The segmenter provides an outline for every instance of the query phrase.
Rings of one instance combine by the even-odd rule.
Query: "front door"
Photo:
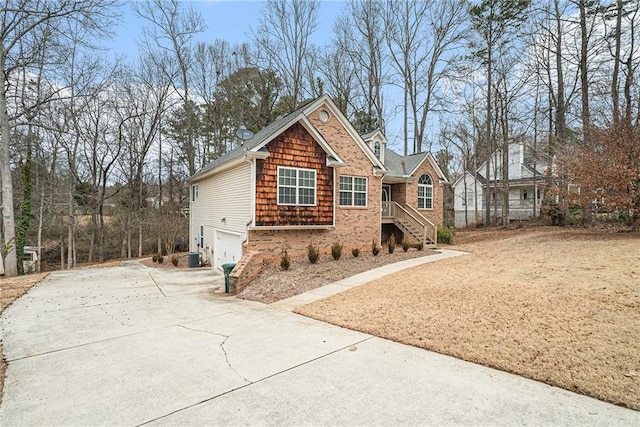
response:
[[[392,186],[383,184],[382,187],[382,216],[385,217],[389,217],[391,213],[391,210],[390,203],[384,203],[387,202],[391,202],[391,187]]]
[[[387,202],[391,201],[391,187],[392,186],[383,184],[382,187],[382,200],[383,202]]]

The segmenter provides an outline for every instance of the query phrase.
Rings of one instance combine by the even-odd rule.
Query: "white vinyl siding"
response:
[[[341,176],[339,181],[340,189],[339,202],[341,206],[367,207],[367,177]]]
[[[278,205],[316,206],[316,171],[312,169],[291,168],[285,167],[278,167],[278,188],[277,201]]]
[[[190,219],[191,227],[190,250],[195,251],[198,247],[194,237],[200,235],[200,224],[204,227],[204,237],[203,246],[213,249],[214,230],[219,229],[245,236],[247,224],[252,219],[251,206],[252,195],[251,190],[251,165],[245,162],[233,168],[206,178],[198,182],[198,202],[191,204]]]

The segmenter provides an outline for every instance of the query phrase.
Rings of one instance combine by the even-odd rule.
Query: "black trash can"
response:
[[[229,293],[229,287],[230,285],[229,280],[229,276],[232,271],[235,267],[237,263],[227,263],[222,265],[223,272],[225,279],[225,293]]]
[[[188,256],[188,264],[189,268],[201,267],[200,256],[200,252],[190,252]]]

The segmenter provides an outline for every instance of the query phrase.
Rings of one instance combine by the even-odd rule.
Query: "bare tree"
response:
[[[6,93],[16,76],[15,71],[23,67],[27,67],[38,59],[37,51],[43,43],[42,37],[65,39],[65,34],[61,29],[60,23],[67,21],[76,21],[93,34],[98,33],[109,27],[111,8],[116,2],[112,0],[88,0],[84,1],[62,0],[7,0],[0,9],[0,69],[0,174],[2,179],[3,255],[6,276],[17,275],[17,256],[14,250],[15,240],[13,193],[11,178],[10,128],[12,124],[9,116]],[[28,49],[19,50],[22,41],[27,41]]]
[[[455,59],[452,51],[459,46],[465,35],[468,5],[466,1],[450,0],[422,1],[418,0],[402,0],[387,3],[385,14],[386,41],[391,55],[392,61],[400,79],[398,85],[403,89],[403,119],[404,155],[409,154],[409,141],[413,141],[411,149],[413,153],[421,152],[426,139],[425,130],[429,116],[438,101],[438,87],[441,80],[447,74],[450,62]]]
[[[350,116],[354,108],[353,103],[353,99],[355,96],[356,74],[355,65],[350,59],[347,53],[334,43],[332,46],[326,47],[318,61],[319,66],[319,71],[325,83],[327,92],[346,117]]]
[[[611,79],[611,90],[613,125],[615,127],[622,122],[630,126],[632,119],[632,111],[633,107],[632,90],[634,83],[636,71],[640,61],[638,53],[638,43],[635,36],[640,22],[640,1],[616,0],[612,4],[604,9],[604,22],[608,27],[611,20],[615,21],[612,27],[605,35],[613,63],[613,67]],[[621,73],[624,78],[622,91],[624,95],[623,106],[621,106]]]
[[[581,98],[581,115],[584,141],[588,141],[591,124],[591,115],[589,101],[589,81],[590,55],[593,35],[595,28],[595,21],[598,15],[597,10],[600,3],[596,0],[578,0],[574,3],[577,5],[579,14],[580,40],[579,64],[580,72]]]
[[[488,154],[495,150],[495,146],[493,126],[494,115],[493,108],[493,96],[494,84],[493,80],[494,56],[496,48],[509,36],[509,30],[513,29],[515,24],[524,20],[526,16],[525,10],[529,6],[530,0],[484,0],[470,9],[472,23],[479,37],[480,41],[476,47],[475,53],[484,62],[487,72],[487,95],[486,104],[487,108],[486,133],[486,144],[488,148]],[[487,185],[487,190],[485,194],[485,224],[489,225],[491,221],[491,193]],[[485,172],[488,180],[490,175],[490,158],[487,158]]]
[[[170,102],[171,86],[166,73],[158,69],[155,61],[149,59],[142,61],[136,69],[132,70],[129,76],[121,82],[122,90],[117,108],[118,114],[118,142],[127,148],[119,157],[120,169],[126,185],[126,190],[122,196],[126,209],[122,223],[121,257],[133,257],[133,231],[137,228],[138,244],[138,257],[142,252],[142,230],[145,219],[145,201],[146,191],[145,178],[149,178],[148,157],[160,131],[162,118],[171,106]],[[172,59],[167,57],[167,62]]]
[[[359,113],[361,122],[357,129],[363,133],[379,128],[380,130],[385,131],[385,120],[384,89],[387,84],[387,54],[385,48],[383,9],[383,3],[379,0],[349,0],[345,14],[335,24],[336,42],[340,50],[346,52],[354,68],[354,74],[359,87],[359,96],[364,99],[356,105],[356,99],[351,101],[355,111]]]
[[[144,28],[142,44],[144,52],[166,76],[173,86],[176,93],[180,95],[187,122],[182,148],[184,152],[189,174],[194,174],[197,170],[195,137],[193,101],[190,91],[190,78],[193,66],[194,36],[205,30],[206,24],[201,14],[192,8],[183,9],[179,0],[149,0],[144,2],[136,2],[133,7],[137,14],[149,22],[150,26]],[[168,55],[173,59],[170,63],[165,62]]]
[[[316,30],[318,23],[318,16],[319,2],[315,0],[267,0],[258,28],[253,33],[253,37],[257,46],[265,52],[270,64],[274,64],[285,85],[287,98],[286,105],[289,110],[294,110],[301,102],[305,93],[305,76],[310,75],[306,67],[307,56],[311,51],[311,36]]]

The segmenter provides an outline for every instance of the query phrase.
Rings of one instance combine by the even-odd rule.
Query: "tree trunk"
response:
[[[621,33],[623,5],[623,0],[616,0],[616,22],[614,38],[615,40],[614,66],[611,83],[612,104],[613,122],[614,129],[617,125],[620,118],[619,95],[619,73],[621,54]]]
[[[503,150],[502,157],[502,192],[503,196],[502,205],[502,225],[506,227],[510,223],[509,216],[509,172],[509,132],[508,128],[509,124],[508,119],[508,108],[506,98],[501,101],[502,107],[502,134],[503,142],[502,146]]]
[[[75,260],[73,255],[75,246],[73,225],[75,221],[74,214],[72,187],[71,182],[69,186],[68,213],[68,227],[67,264],[67,268],[72,268],[75,264]]]
[[[556,129],[556,143],[564,144],[566,141],[566,115],[565,94],[562,56],[563,52],[562,37],[562,28],[561,24],[562,20],[559,9],[559,0],[555,1],[557,43],[555,51],[556,68],[557,74]],[[556,151],[554,147],[553,151],[554,155]]]
[[[101,205],[99,209],[99,262],[101,263],[105,261],[104,252],[105,229],[103,206]]]
[[[60,265],[60,269],[63,270],[65,269],[65,257],[64,236],[64,230],[65,226],[64,222],[64,218],[61,214],[60,217],[60,227],[61,225],[60,232],[60,260],[61,264]]]
[[[96,217],[95,213],[92,213],[91,220],[91,232],[89,240],[89,244],[88,261],[89,263],[93,262],[93,258],[94,248],[96,238],[97,230],[97,224]]]
[[[15,249],[15,241],[16,235],[15,228],[14,209],[13,188],[10,161],[10,145],[9,118],[8,114],[6,93],[7,77],[5,74],[5,67],[6,53],[0,42],[0,150],[0,178],[2,182],[2,211],[3,231],[2,252],[5,277],[10,277],[17,276],[18,272],[17,261],[17,255]]]
[[[487,190],[485,196],[485,200],[486,204],[485,209],[485,225],[489,226],[491,222],[490,220],[491,212],[490,204],[491,200],[491,193],[489,184],[490,178],[490,168],[492,149],[492,122],[493,118],[492,109],[492,59],[493,61],[492,52],[493,45],[489,41],[487,52],[487,125],[486,123],[487,131],[486,137],[487,145],[487,157],[485,171],[486,186]],[[493,23],[489,23],[489,40],[492,40],[491,32],[493,27]]]
[[[588,51],[588,37],[586,17],[586,0],[580,0],[578,5],[579,5],[581,40],[580,65],[581,92],[582,110],[582,121],[584,142],[589,143],[590,118],[589,97],[588,66],[588,59],[587,55]]]

